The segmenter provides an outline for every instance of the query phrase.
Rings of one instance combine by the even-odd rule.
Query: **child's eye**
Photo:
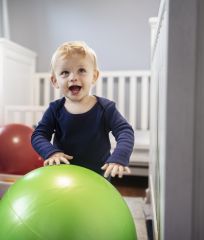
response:
[[[86,69],[82,68],[81,68],[77,71],[80,73],[86,73]]]
[[[68,77],[70,73],[69,71],[63,71],[60,75],[63,77]]]

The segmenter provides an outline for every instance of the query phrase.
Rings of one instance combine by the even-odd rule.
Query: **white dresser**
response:
[[[3,113],[5,105],[33,105],[33,77],[35,72],[36,62],[36,53],[11,41],[4,38],[0,38],[0,125],[4,125],[3,118]]]

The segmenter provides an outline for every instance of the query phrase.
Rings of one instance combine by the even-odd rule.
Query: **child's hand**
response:
[[[58,153],[55,153],[48,158],[48,159],[44,161],[44,166],[53,165],[58,165],[62,163],[66,164],[70,164],[69,161],[69,160],[73,159],[73,156],[70,156],[65,154],[61,152],[56,152]]]
[[[115,177],[117,174],[119,178],[122,178],[123,174],[126,173],[130,174],[130,170],[129,167],[114,163],[105,163],[107,164],[103,165],[101,169],[104,170],[105,170],[104,177],[106,178],[111,175],[113,177]]]

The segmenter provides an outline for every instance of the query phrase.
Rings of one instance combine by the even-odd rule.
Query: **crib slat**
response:
[[[118,100],[118,108],[123,116],[125,116],[125,91],[124,92],[125,86],[125,77],[119,77],[118,80],[118,97],[119,95]]]
[[[148,108],[149,98],[148,93],[149,91],[148,76],[144,76],[142,77],[141,86],[141,129],[143,130],[147,130],[148,128]]]
[[[54,98],[55,100],[60,98],[60,90],[55,88],[54,89]]]
[[[13,106],[6,106],[4,110],[4,122],[5,124],[12,123],[20,123],[25,124],[32,127],[33,125],[38,123],[38,122],[41,118],[44,111],[45,111],[45,107],[43,106],[28,105],[28,106],[15,105]]]
[[[107,80],[107,97],[109,100],[113,100],[113,96],[114,82],[114,78],[112,77],[108,77]]]
[[[12,123],[18,123],[22,122],[21,113],[22,112],[15,111],[13,114],[12,118],[10,119],[9,120],[10,123],[14,122]]]
[[[50,97],[50,90],[48,86],[49,84],[50,86],[50,73],[37,73],[35,79],[34,100],[35,98],[34,103],[36,105],[43,105],[47,102],[49,102]],[[46,96],[49,97],[49,99],[46,99]],[[43,101],[41,104],[41,100]],[[42,93],[42,97],[41,95]]]
[[[29,111],[28,111],[24,113],[24,123],[27,125],[32,126],[34,123],[33,113]]]
[[[47,106],[51,100],[50,93],[50,81],[47,77],[45,78],[44,79],[44,105],[46,105]]]
[[[6,108],[4,108],[4,116],[3,120],[4,124],[7,123],[9,123],[9,110],[8,112]]]
[[[103,82],[102,78],[99,78],[96,85],[96,95],[98,96],[102,96],[102,80]]]
[[[39,105],[40,105],[40,79],[38,75],[37,74],[35,79],[34,86],[34,104]]]
[[[135,76],[131,76],[130,79],[130,86],[129,84],[130,90],[130,98],[129,115],[129,121],[135,131],[136,129],[136,121],[137,103],[136,97],[137,91],[137,78]]]
[[[44,111],[43,110],[41,111],[36,111],[35,113],[33,125],[37,125],[40,120],[42,117]]]

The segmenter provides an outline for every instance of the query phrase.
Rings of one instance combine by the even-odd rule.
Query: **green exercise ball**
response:
[[[133,219],[128,207],[119,193],[106,179],[92,171],[78,166],[70,165],[56,165],[54,166],[42,167],[32,171],[15,182],[8,190],[0,202],[0,217],[1,221],[0,228],[0,240],[96,240],[137,240],[135,227]]]

